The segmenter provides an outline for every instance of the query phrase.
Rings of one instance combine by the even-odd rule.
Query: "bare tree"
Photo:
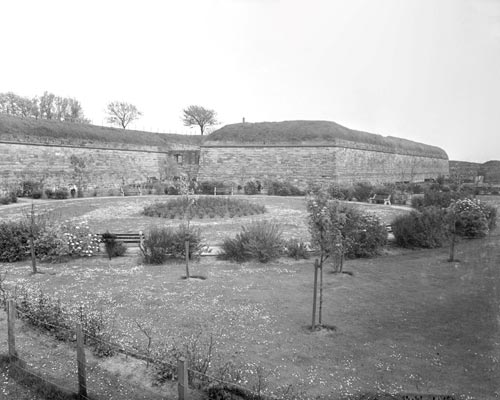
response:
[[[108,104],[106,110],[107,116],[108,114],[107,121],[110,123],[120,126],[124,129],[132,122],[138,119],[142,114],[137,108],[136,106],[129,103],[116,101]]]
[[[213,110],[207,109],[201,106],[192,105],[183,110],[183,115],[182,119],[185,126],[199,126],[200,128],[201,135],[203,135],[205,131],[206,127],[215,125],[219,122],[216,119],[216,112]]]

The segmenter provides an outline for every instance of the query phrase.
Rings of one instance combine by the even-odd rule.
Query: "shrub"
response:
[[[223,243],[220,258],[241,262],[251,259],[256,259],[260,262],[265,263],[277,258],[281,255],[283,247],[282,230],[279,224],[273,221],[257,221],[243,227],[241,232],[237,234],[234,239],[226,238]]]
[[[497,208],[494,206],[489,204],[481,203],[480,204],[481,209],[485,216],[488,222],[488,226],[489,230],[491,230],[495,228],[497,224]]]
[[[182,224],[178,228],[175,232],[174,239],[171,252],[174,257],[179,258],[185,258],[185,241],[188,240],[189,242],[189,259],[198,258],[202,251],[204,247],[202,243],[201,233],[200,229],[195,227]]]
[[[442,246],[447,236],[444,221],[444,211],[437,207],[427,207],[419,211],[413,211],[409,214],[396,217],[392,223],[392,229],[395,239],[397,245],[407,248],[434,248]]]
[[[200,230],[194,227],[188,227],[185,225],[181,225],[175,230],[169,227],[152,227],[146,236],[141,249],[144,257],[144,262],[150,264],[163,264],[169,257],[180,258],[185,258],[185,241],[189,239],[189,257],[194,258],[199,256],[203,248]]]
[[[116,240],[116,235],[112,234],[108,231],[101,235],[103,243],[104,241],[105,249],[109,259],[111,260],[112,257],[123,256],[126,252],[127,248],[123,242]]]
[[[288,182],[274,181],[269,181],[267,184],[267,195],[288,196],[303,196],[305,193],[301,190],[295,186]]]
[[[46,294],[39,288],[23,287],[15,287],[14,296],[20,313],[20,317],[30,324],[38,328],[46,331],[54,335],[58,340],[69,341],[73,340],[75,333],[73,328],[75,323],[79,321],[86,336],[86,343],[92,347],[94,354],[101,356],[109,356],[114,354],[114,347],[109,343],[110,335],[110,326],[111,312],[106,313],[102,311],[97,311],[92,305],[80,304],[73,307],[64,307],[61,303],[59,299]]]
[[[260,193],[261,189],[261,184],[258,180],[256,181],[250,181],[246,182],[243,189],[244,189],[244,193],[248,195],[254,195]]]
[[[0,222],[0,262],[13,262],[22,260],[27,257],[28,243],[30,231],[29,225],[23,221],[8,221],[4,222]]]
[[[21,182],[21,185],[20,190],[18,194],[18,197],[32,197],[34,192],[38,193],[42,193],[43,186],[41,182],[37,181],[34,181],[29,180]]]
[[[356,201],[367,202],[372,193],[374,189],[374,187],[371,183],[367,182],[358,182],[354,184],[353,189],[353,196],[358,200]]]
[[[304,242],[294,238],[284,242],[284,251],[286,255],[296,260],[303,259],[309,259],[309,250],[308,245]]]
[[[424,207],[434,206],[442,208],[446,208],[449,207],[452,201],[460,198],[461,197],[460,193],[449,190],[449,188],[444,190],[439,186],[436,186],[436,184],[432,184],[430,188],[424,191],[424,198],[423,203]]]
[[[451,214],[451,219],[454,223],[454,227],[452,227],[452,231],[463,237],[472,238],[484,237],[488,233],[489,229],[491,214],[497,212],[481,204],[479,200],[467,199],[462,199],[455,202],[448,208],[448,212]]]
[[[16,192],[12,191],[10,191],[6,196],[2,197],[0,197],[0,204],[2,204],[6,205],[12,203],[16,203],[17,201],[17,196]]]
[[[214,193],[214,189],[215,187],[220,188],[224,187],[224,183],[219,181],[203,181],[198,183],[198,187],[197,188],[196,193],[209,195],[213,195]]]
[[[387,241],[387,230],[384,224],[382,224],[379,218],[371,214],[362,214],[359,210],[352,207],[343,207],[344,212],[346,217],[345,224],[342,230],[342,235],[344,236],[345,248],[345,256],[349,258],[371,257],[378,254]]]
[[[424,207],[424,197],[419,195],[420,196],[416,196],[414,194],[411,198],[411,207],[418,210]]]
[[[150,264],[163,264],[169,256],[169,251],[175,234],[172,228],[166,227],[152,227],[146,235],[141,250],[143,254],[145,263]]]

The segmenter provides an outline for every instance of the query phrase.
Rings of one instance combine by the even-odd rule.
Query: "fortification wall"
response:
[[[404,181],[421,181],[427,178],[435,178],[440,175],[448,176],[449,172],[447,159],[395,153],[376,149],[370,150],[363,148],[321,145],[287,146],[283,145],[259,146],[202,146],[200,157],[200,165],[198,180],[220,180],[230,183],[242,185],[248,180],[257,179],[263,181],[267,179],[287,180],[303,188],[309,183],[350,183],[358,181],[369,181],[373,183]]]
[[[168,149],[159,149],[154,147],[140,146],[132,150],[131,145],[113,147],[113,144],[91,143],[77,145],[57,144],[57,141],[51,140],[43,144],[25,142],[14,142],[0,141],[0,180],[3,185],[15,184],[25,180],[34,180],[43,181],[46,186],[67,186],[71,184],[80,185],[83,189],[106,188],[115,188],[125,184],[144,183],[150,177],[161,179],[168,175],[175,176],[182,172],[196,175],[198,152],[197,147],[182,145],[177,146],[173,145]],[[81,172],[77,171],[71,161],[73,155],[79,158],[85,165]],[[182,156],[182,163],[177,163],[178,155]]]

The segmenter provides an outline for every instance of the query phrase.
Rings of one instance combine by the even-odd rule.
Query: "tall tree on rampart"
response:
[[[201,134],[202,136],[208,126],[216,125],[218,122],[216,118],[216,112],[213,110],[207,109],[201,106],[196,105],[192,105],[183,110],[183,115],[182,119],[185,126],[199,126]]]
[[[129,103],[116,101],[108,104],[106,110],[106,114],[108,115],[107,120],[109,123],[117,125],[125,129],[132,122],[142,116],[142,112],[139,111],[135,105]]]

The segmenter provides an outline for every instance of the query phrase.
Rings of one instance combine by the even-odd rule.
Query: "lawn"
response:
[[[145,231],[152,225],[177,226],[183,221],[179,219],[168,219],[156,217],[147,217],[142,214],[144,207],[155,202],[163,202],[176,196],[141,196],[133,197],[88,198],[59,201],[35,201],[35,213],[52,213],[56,219],[78,222],[85,220],[94,232],[102,233],[107,230],[118,233]],[[225,236],[233,236],[241,230],[241,226],[255,220],[262,220],[275,219],[281,223],[286,238],[294,237],[306,241],[310,240],[307,228],[307,217],[304,197],[254,196],[235,196],[236,198],[245,199],[258,204],[266,205],[267,212],[261,215],[257,215],[222,219],[206,217],[202,219],[194,218],[190,223],[199,227],[207,244],[220,244]],[[376,214],[388,225],[394,217],[408,211],[406,207],[374,205],[365,203],[350,203],[358,207]],[[30,201],[24,201],[21,205],[0,206],[0,218],[18,219],[28,215],[31,205]]]
[[[324,322],[336,326],[336,331],[310,332],[313,260],[295,261],[284,258],[270,264],[247,263],[235,264],[206,257],[192,265],[192,273],[205,276],[206,280],[181,280],[183,263],[170,263],[160,266],[142,265],[137,254],[108,261],[105,257],[74,260],[68,263],[42,266],[46,274],[31,276],[29,262],[0,265],[8,274],[8,282],[36,285],[60,297],[63,303],[95,300],[114,315],[115,337],[118,342],[145,347],[146,338],[135,322],[153,327],[153,341],[158,343],[163,340],[203,332],[203,337],[214,336],[219,357],[254,369],[256,365],[264,367],[270,389],[291,384],[307,398],[335,399],[375,392],[445,394],[466,399],[496,399],[499,395],[500,370],[499,307],[500,302],[499,237],[495,232],[486,239],[461,242],[458,247],[458,263],[446,263],[447,249],[395,252],[398,254],[348,261],[345,267],[354,276],[333,274],[327,268],[324,285]],[[139,215],[142,200],[124,198],[62,203],[61,214],[73,218],[87,217],[90,223],[122,230],[146,219]],[[288,234],[305,236],[303,199],[259,197],[254,200],[265,202],[271,218],[277,215],[286,222]],[[202,221],[204,232],[232,232],[246,220],[229,222]],[[389,220],[391,207],[366,205]],[[84,214],[74,211],[73,203],[86,204]],[[255,380],[251,376],[246,384],[251,387]],[[406,211],[392,208],[397,213]]]

